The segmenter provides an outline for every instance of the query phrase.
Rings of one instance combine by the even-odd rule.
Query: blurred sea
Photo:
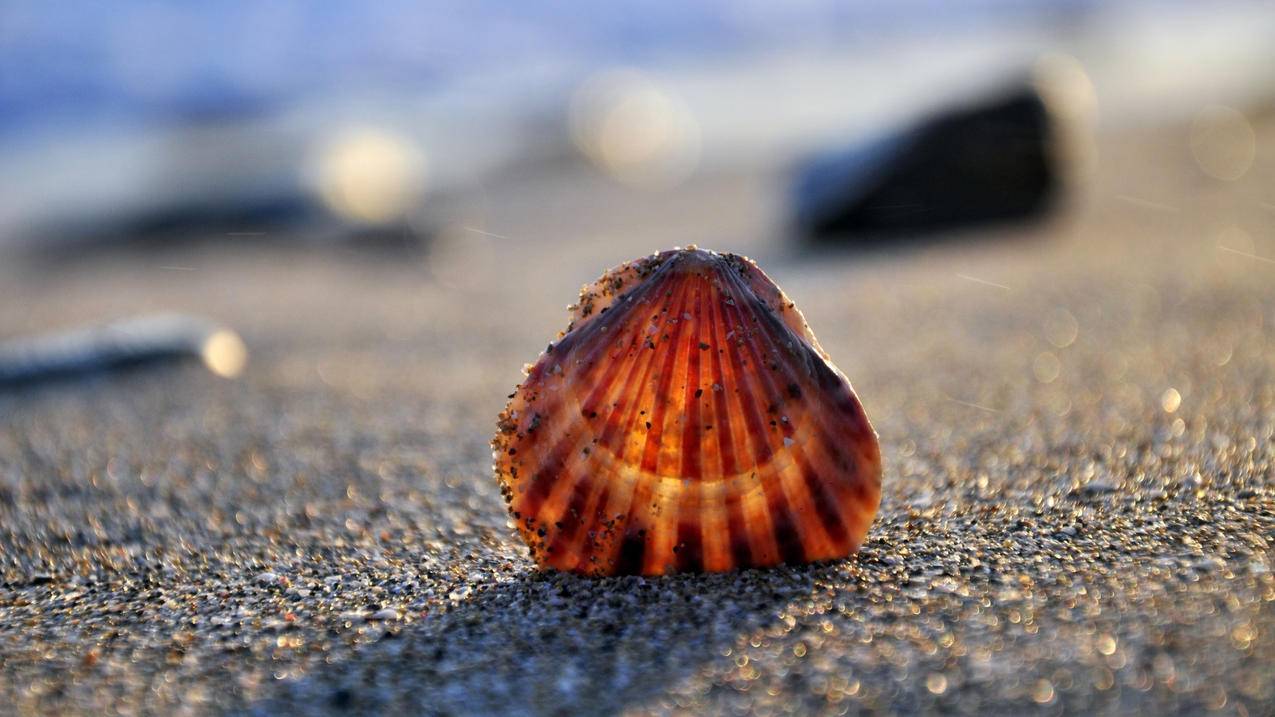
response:
[[[1016,22],[1054,22],[1061,16],[1081,14],[1093,3],[1087,0],[1001,0],[956,4],[941,0],[771,3],[700,0],[674,3],[659,1],[520,3],[486,0],[456,4],[403,2],[157,2],[68,3],[10,0],[0,10],[0,138],[10,144],[46,133],[184,122],[199,118],[256,115],[306,100],[354,92],[420,93],[443,92],[464,84],[563,80],[608,65],[664,65],[752,55],[790,48],[838,50],[900,33]]]
[[[1273,85],[1272,11],[1256,3],[1100,3],[1089,0],[988,0],[960,4],[939,0],[762,3],[723,0],[523,3],[483,0],[455,5],[403,2],[58,3],[11,0],[0,5],[0,242],[179,204],[241,202],[247,197],[283,198],[305,192],[315,149],[352,128],[389,133],[424,158],[430,192],[463,187],[529,162],[556,161],[570,150],[570,102],[590,76],[617,68],[638,68],[695,123],[695,168],[733,163],[782,161],[814,148],[862,135],[927,107],[1022,73],[1042,51],[1079,56],[1092,75],[1104,121],[1136,121],[1138,107],[1160,116],[1177,101],[1184,108]]]

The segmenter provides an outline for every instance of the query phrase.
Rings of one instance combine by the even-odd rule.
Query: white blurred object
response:
[[[25,385],[53,378],[98,372],[134,365],[197,358],[211,373],[224,378],[234,378],[241,374],[247,362],[248,351],[241,338],[233,331],[200,318],[173,314],[161,314],[127,319],[107,324],[24,338],[11,339],[0,344],[0,386]]]
[[[386,223],[403,217],[424,190],[425,157],[411,140],[391,132],[374,128],[358,128],[346,131],[320,144],[311,160],[307,178],[327,206],[337,214],[352,220],[368,223]]]
[[[584,82],[574,94],[570,105],[569,122],[572,140],[580,151],[597,166],[619,181],[635,186],[674,186],[693,173],[699,159],[700,137],[698,122],[684,103],[637,70],[614,70],[595,75]]]

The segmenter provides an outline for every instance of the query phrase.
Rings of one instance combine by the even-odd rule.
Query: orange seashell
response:
[[[539,358],[502,413],[493,445],[496,476],[520,532],[540,566],[597,575],[716,571],[845,557],[859,548],[879,504],[881,468],[878,440],[847,379],[832,365],[794,304],[750,259],[691,248],[663,252],[620,265],[583,290],[567,330]]]

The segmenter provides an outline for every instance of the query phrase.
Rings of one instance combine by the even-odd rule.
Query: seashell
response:
[[[583,289],[566,331],[541,354],[501,415],[493,446],[495,472],[518,529],[540,567],[597,575],[717,571],[846,557],[859,548],[880,501],[881,462],[876,436],[846,377],[832,365],[794,304],[750,259],[690,247],[663,252],[622,264]]]

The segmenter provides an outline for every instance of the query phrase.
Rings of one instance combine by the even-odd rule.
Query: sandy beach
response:
[[[1199,171],[1183,125],[1109,135],[1099,141],[1095,174],[1050,221],[862,251],[803,249],[784,227],[782,168],[762,167],[696,177],[677,189],[635,193],[585,169],[513,178],[467,198],[424,252],[390,255],[252,241],[103,256],[50,269],[17,259],[0,264],[0,324],[7,337],[161,310],[206,315],[241,332],[251,355],[243,376],[227,381],[195,365],[156,367],[0,394],[0,713],[121,714],[582,714],[1126,713],[1259,715],[1275,713],[1275,190],[1275,122],[1257,119],[1257,160],[1240,181],[1219,181]],[[537,572],[511,526],[490,467],[495,418],[526,364],[566,325],[565,305],[606,267],[659,249],[688,244],[751,255],[796,301],[826,349],[851,380],[880,436],[885,465],[884,500],[861,553],[845,561],[720,575],[596,580]]]

